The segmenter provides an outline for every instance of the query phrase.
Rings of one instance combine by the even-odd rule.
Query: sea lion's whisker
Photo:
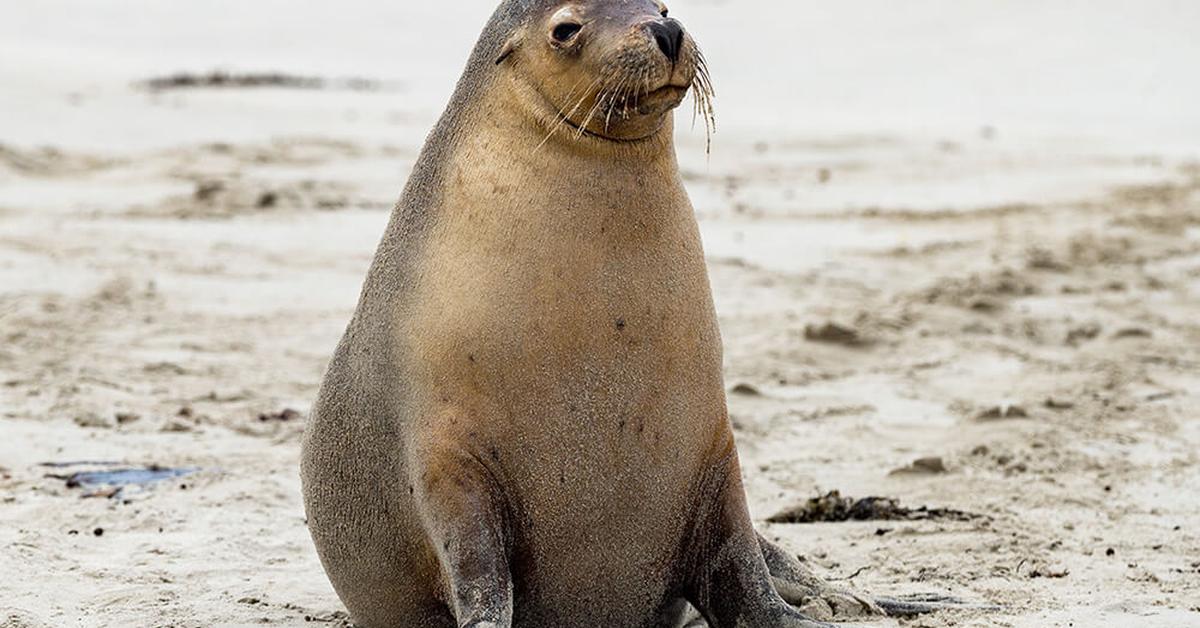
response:
[[[628,79],[628,75],[627,74],[622,77],[620,81],[610,94],[606,108],[607,108],[605,123],[605,132],[609,130],[612,115],[616,108],[618,97],[622,93],[622,89]]]
[[[607,85],[603,93],[598,99],[596,113],[610,117],[617,93],[617,91],[625,79],[620,67],[614,67],[609,73],[606,81]],[[606,120],[605,130],[608,131],[608,124]],[[613,79],[619,79],[614,84]]]
[[[636,85],[634,75],[630,73],[628,84],[622,92],[621,101],[621,120],[629,120],[629,106],[630,100],[633,96]]]
[[[535,153],[549,139],[563,122],[563,120],[573,113],[574,109],[569,113],[565,112],[566,105],[565,104],[558,109],[556,116],[555,121],[551,126],[551,130],[538,146],[535,149]],[[587,77],[585,76],[579,79],[571,89],[564,101],[569,102],[578,87]],[[578,102],[575,107],[578,108]]]
[[[612,112],[616,96],[616,91],[620,84],[620,82],[609,91],[606,93],[603,108],[602,110],[605,117],[605,131],[608,130]]]
[[[643,89],[647,96],[650,94],[651,88],[651,83],[650,81],[652,74],[650,67],[645,70],[643,81]]]
[[[576,141],[580,140],[586,132],[586,128],[590,123],[596,112],[600,106],[600,102],[598,98],[596,103],[590,108],[587,115],[584,119],[582,123],[579,124],[576,130],[575,137]]]
[[[640,73],[639,80],[634,93],[634,100],[633,109],[638,114],[642,95],[648,95],[650,91],[649,85],[650,68],[644,66]]]
[[[647,69],[643,67],[639,73],[633,95],[633,108],[636,114],[637,113],[640,105],[642,96],[646,93],[646,83]]]
[[[541,149],[546,143],[578,110],[586,99],[588,94],[599,84],[602,79],[598,78],[590,83],[583,91],[578,100],[569,112],[563,114],[563,109],[559,110],[558,116],[547,135],[543,139],[534,150],[535,153]],[[585,79],[581,78],[565,99],[568,103],[575,92],[575,88]]]
[[[587,128],[595,114],[603,104],[606,92],[610,88],[606,85],[617,75],[617,69],[612,69],[600,77],[598,81],[601,85],[600,89],[596,92],[594,103],[583,122],[578,127],[575,136],[576,141],[580,140],[585,133]]]
[[[711,153],[711,138],[716,129],[716,122],[713,101],[715,94],[706,60],[701,52],[697,49],[695,62],[696,68],[691,87],[694,104],[693,111],[693,128],[698,117],[704,117],[706,137],[706,153]]]
[[[635,83],[632,92],[633,103],[632,107],[635,113],[637,113],[640,105],[640,99],[645,89],[646,82],[647,68],[643,67],[638,74],[638,79]]]
[[[618,99],[621,109],[620,117],[623,121],[628,119],[628,107],[630,92],[630,88],[632,85],[632,74],[627,74],[626,79],[623,83],[623,87],[620,93],[620,97]],[[615,107],[616,103],[614,103],[614,109]]]
[[[577,131],[574,137],[577,141],[582,138],[586,131],[586,129],[597,112],[603,105],[606,92],[602,91],[597,93],[594,103],[582,123],[578,125]]]
[[[627,111],[629,88],[632,83],[632,78],[630,74],[626,73],[622,79],[618,93],[614,97],[611,106],[610,117],[616,110],[617,105],[621,105],[621,119],[627,119]]]

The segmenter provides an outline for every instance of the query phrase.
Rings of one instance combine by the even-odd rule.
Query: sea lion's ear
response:
[[[518,47],[521,37],[521,33],[519,32],[512,35],[504,44],[495,62],[496,65],[499,65],[505,61]]]

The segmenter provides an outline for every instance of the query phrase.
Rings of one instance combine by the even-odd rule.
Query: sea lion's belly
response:
[[[421,278],[419,309],[403,325],[416,392],[412,428],[419,437],[460,443],[487,466],[503,489],[514,519],[513,572],[524,611],[538,618],[537,625],[568,625],[591,616],[601,625],[639,625],[633,620],[650,616],[677,583],[669,581],[675,559],[696,518],[698,482],[727,434],[719,338],[700,247],[693,229],[684,229],[643,247],[612,249],[603,241],[567,243],[500,257],[452,246],[431,246]]]

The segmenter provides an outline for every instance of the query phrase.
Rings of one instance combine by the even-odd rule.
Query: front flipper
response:
[[[422,473],[418,485],[417,502],[426,531],[437,554],[445,581],[443,594],[458,628],[511,628],[513,613],[513,585],[508,563],[509,535],[503,493],[488,469],[473,456],[450,448],[438,448],[421,452]]]

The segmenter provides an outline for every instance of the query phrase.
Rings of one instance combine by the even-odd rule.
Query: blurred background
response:
[[[718,128],[709,155],[685,105],[676,126],[681,171],[700,220],[725,341],[727,382],[753,513],[766,533],[809,557],[821,574],[877,593],[938,590],[1005,605],[999,614],[958,613],[924,620],[928,626],[1200,625],[1200,405],[1200,36],[1200,4],[1185,1],[857,0],[847,2],[676,0],[670,8],[705,49],[715,79]],[[0,626],[220,625],[346,623],[306,536],[295,465],[304,420],[390,210],[495,1],[379,2],[0,0],[0,574]],[[884,495],[911,509],[942,507],[960,514],[799,523],[784,514],[836,489],[839,499]]]

